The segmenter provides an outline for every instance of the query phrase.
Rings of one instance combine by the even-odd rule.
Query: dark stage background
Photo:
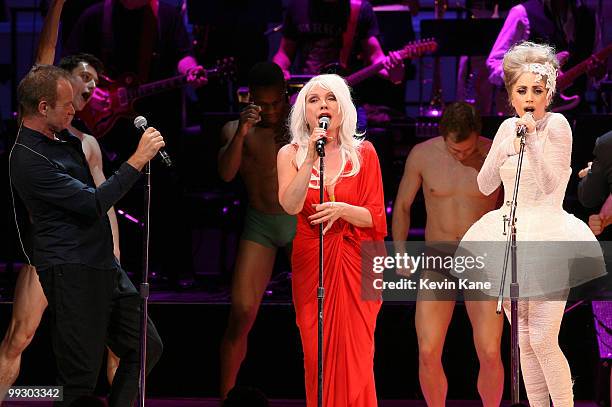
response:
[[[247,72],[255,62],[269,59],[279,44],[280,34],[273,29],[281,23],[286,0],[224,0],[205,1],[188,1],[187,16],[197,58],[205,67],[226,56],[236,57],[238,69],[235,81],[209,85],[198,92],[186,91],[185,122],[174,134],[182,139],[180,152],[183,208],[189,227],[184,238],[192,244],[189,265],[163,271],[159,261],[152,262],[152,316],[166,345],[164,355],[148,382],[149,394],[158,397],[215,397],[218,391],[218,349],[229,311],[229,285],[246,205],[244,188],[240,180],[225,184],[218,176],[216,158],[220,146],[219,131],[224,122],[237,118],[239,107],[234,96],[239,86],[245,86]],[[0,200],[0,301],[0,333],[9,323],[14,279],[23,260],[15,232],[8,180],[8,154],[16,133],[13,87],[31,66],[42,21],[41,10],[47,3],[36,0],[0,0],[0,194],[6,198]],[[282,253],[277,259],[274,275],[250,339],[250,349],[238,382],[259,387],[271,398],[304,399],[301,347],[290,293],[290,267]],[[437,119],[421,115],[432,94],[433,58],[427,57],[407,65],[407,82],[399,93],[399,113],[388,120],[370,123],[366,137],[375,145],[381,161],[386,203],[391,210],[407,154],[415,144],[437,135]],[[422,399],[418,383],[418,358],[414,319],[414,304],[385,303],[377,321],[375,372],[380,399]],[[606,361],[600,361],[590,303],[581,303],[566,315],[559,340],[573,370],[576,400],[605,400],[610,371]],[[589,214],[576,199],[577,172],[591,160],[595,138],[612,129],[609,82],[605,82],[601,92],[589,92],[587,98],[591,114],[567,114],[573,129],[572,175],[564,204],[566,210],[585,220]],[[463,305],[458,306],[447,338],[444,359],[449,382],[449,399],[478,400],[476,389],[477,360],[472,343],[472,333]],[[119,211],[122,263],[136,282],[140,281],[142,225],[142,187],[138,186],[115,206]],[[433,18],[433,1],[422,0],[419,15],[413,17],[405,7],[377,10],[384,50],[398,49],[407,41],[421,37],[422,21]],[[31,347],[25,352],[19,384],[53,383],[54,371],[45,319]],[[455,101],[458,57],[450,52],[441,57],[443,99],[447,102]],[[84,9],[96,0],[66,1],[60,43]],[[426,214],[421,193],[412,208],[411,239],[422,240]],[[112,150],[122,141],[101,139],[107,173],[118,167]],[[459,20],[466,18],[466,8],[480,2],[452,2],[445,18]],[[492,138],[504,116],[483,116],[483,135]],[[612,8],[608,1],[589,1],[602,14],[604,21],[612,21]],[[509,331],[506,323],[503,346],[505,367],[509,366]],[[174,253],[159,253],[154,257],[173,261]],[[606,45],[612,33],[608,23],[603,32]],[[495,38],[495,31],[481,33],[483,38]],[[502,2],[501,15],[514,3]],[[181,0],[162,0],[180,7]],[[459,41],[470,42],[473,38],[457,36]],[[379,7],[391,2],[371,1]],[[17,213],[23,216],[23,208],[18,202]],[[506,369],[506,390],[510,380]],[[100,392],[106,387],[100,379]]]

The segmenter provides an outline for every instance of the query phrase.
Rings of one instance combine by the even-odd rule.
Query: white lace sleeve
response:
[[[499,172],[500,167],[508,157],[515,154],[512,135],[513,123],[512,119],[508,119],[501,124],[493,141],[491,148],[477,177],[478,186],[481,193],[488,196],[496,190],[502,182]]]
[[[540,190],[547,194],[552,193],[557,187],[562,175],[566,173],[567,169],[571,167],[572,135],[571,127],[563,115],[559,114],[553,114],[546,126],[546,131],[548,131],[548,139],[545,144],[537,143],[535,138],[530,135],[526,137],[525,153],[535,173],[536,182]]]

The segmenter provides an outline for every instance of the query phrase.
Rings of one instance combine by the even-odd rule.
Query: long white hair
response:
[[[343,171],[329,183],[335,183],[339,177],[348,177],[358,174],[360,170],[359,154],[357,149],[362,140],[357,132],[357,113],[350,94],[350,89],[343,78],[334,74],[325,74],[314,77],[300,90],[295,103],[291,110],[289,121],[289,125],[291,136],[291,143],[298,146],[295,160],[298,170],[304,162],[307,152],[311,130],[306,119],[306,97],[313,87],[318,86],[333,93],[338,103],[338,107],[341,118],[338,141],[340,148],[342,163],[341,168],[345,168],[347,162],[351,162],[351,170],[345,173]],[[314,174],[311,177],[311,187],[318,188],[318,176]]]

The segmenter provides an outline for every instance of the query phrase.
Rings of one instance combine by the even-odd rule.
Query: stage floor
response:
[[[167,399],[165,400],[153,400],[146,406],[153,407],[219,407],[219,401],[214,399],[203,400],[187,399],[181,399],[171,400]],[[418,400],[384,400],[379,402],[378,407],[427,407],[426,401]],[[483,403],[479,400],[455,400],[446,402],[446,407],[481,407]],[[271,400],[270,407],[305,407],[305,401],[299,400]],[[575,402],[575,407],[596,407],[597,403],[585,401],[585,402]],[[503,406],[511,406],[510,400],[500,404]]]
[[[220,407],[219,399],[199,399],[191,398],[169,399],[155,399],[147,400],[146,407]],[[426,407],[426,403],[421,400],[380,400],[377,407]],[[270,400],[270,407],[305,407],[305,401],[301,400]],[[477,407],[482,406],[481,400],[449,400],[446,404],[447,407]],[[597,403],[589,401],[575,401],[575,407],[596,407]],[[28,403],[3,403],[3,406],[24,406]],[[35,406],[44,407],[51,406],[50,403],[38,402]],[[510,401],[504,401],[500,406],[511,406]]]
[[[153,290],[150,299],[150,314],[164,343],[164,354],[148,378],[149,407],[218,406],[219,372],[219,346],[229,315],[229,286],[221,280],[202,283],[182,286],[178,291]],[[257,387],[272,400],[271,407],[305,406],[303,355],[292,302],[288,274],[280,273],[269,285],[255,324],[249,338],[249,350],[239,376],[239,385]],[[414,323],[415,303],[388,302],[384,304],[378,316],[375,338],[376,347],[374,369],[378,397],[382,398],[379,407],[425,406],[418,382],[418,347]],[[598,349],[590,303],[581,303],[565,315],[559,339],[562,348],[569,361],[575,381],[574,390],[575,398],[583,400],[596,400],[609,397],[609,364],[599,360]],[[448,402],[449,406],[480,406],[477,390],[478,360],[473,346],[471,325],[463,304],[457,304],[448,332],[443,358],[449,384],[448,397],[458,401]],[[24,352],[20,375],[15,385],[49,385],[55,382],[55,372],[47,316],[43,320],[31,346]],[[0,329],[5,329],[11,317],[13,287],[5,274],[0,272]],[[505,371],[504,398],[509,399],[509,325],[505,323],[501,349]],[[104,394],[108,387],[102,373],[97,394]],[[580,402],[578,406],[596,406],[595,402]],[[33,405],[21,403],[5,404],[18,406]],[[35,403],[40,407],[51,404]]]

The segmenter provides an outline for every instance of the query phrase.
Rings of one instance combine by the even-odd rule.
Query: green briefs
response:
[[[241,239],[255,242],[267,247],[272,248],[284,247],[292,241],[296,233],[297,217],[292,215],[284,214],[266,214],[249,206],[247,211],[244,228]]]

